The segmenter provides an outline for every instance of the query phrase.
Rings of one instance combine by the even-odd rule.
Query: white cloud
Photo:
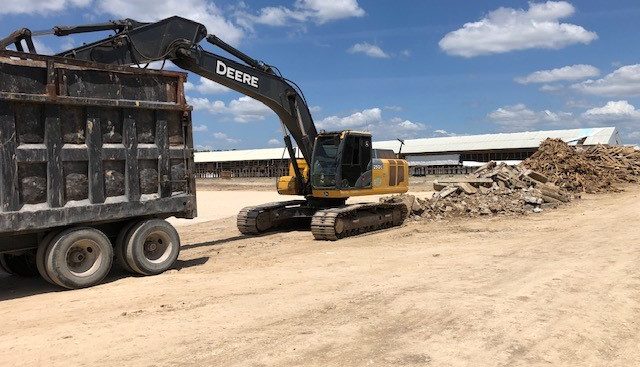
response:
[[[514,80],[520,84],[541,83],[550,83],[567,80],[572,81],[580,80],[600,75],[600,71],[595,66],[580,64],[567,66],[559,68],[547,70],[542,70],[534,72],[524,77],[519,77]]]
[[[582,93],[603,96],[617,97],[622,96],[635,96],[640,95],[640,64],[622,66],[611,73],[600,79],[594,80],[589,80],[576,84],[572,85],[572,88]]]
[[[489,119],[506,130],[519,130],[533,127],[544,124],[552,125],[565,124],[571,124],[575,123],[572,112],[554,112],[549,110],[535,111],[531,110],[525,105],[521,103],[514,105],[501,107],[493,111],[487,115]]]
[[[281,140],[273,138],[268,141],[268,145],[277,146],[282,146],[283,144],[283,142]]]
[[[640,131],[637,130],[640,123],[640,110],[625,100],[609,101],[604,106],[592,108],[586,111],[582,114],[582,118],[591,125],[604,126],[614,126],[619,127],[624,142],[631,142],[640,143]]]
[[[638,110],[626,100],[622,100],[618,101],[610,101],[601,107],[592,108],[584,112],[582,116],[587,119],[611,123],[612,122],[621,122],[640,121],[640,111]]]
[[[565,102],[565,106],[568,108],[577,109],[582,109],[594,107],[592,106],[594,105],[587,101],[583,100],[570,99]]]
[[[311,13],[311,17],[318,23],[324,23],[330,21],[354,17],[361,17],[365,15],[365,11],[361,8],[356,0],[333,0],[329,1],[323,0],[297,0],[295,6]]]
[[[187,96],[187,102],[192,106],[195,111],[203,110],[207,111],[211,113],[223,113],[226,109],[226,104],[222,101],[211,101],[207,98],[197,98],[199,97],[194,98]]]
[[[332,129],[341,130],[349,128],[361,128],[382,122],[382,112],[380,108],[371,108],[342,117],[332,116],[327,117],[317,122],[316,124],[318,128],[327,130]]]
[[[35,49],[38,54],[47,55],[52,55],[55,53],[52,48],[47,45],[40,40],[36,38],[33,39],[34,47]],[[7,46],[7,49],[15,51],[16,49],[15,44],[11,44]],[[22,44],[25,51],[28,52],[27,48],[25,43],[23,42]]]
[[[370,130],[373,134],[375,139],[413,138],[424,134],[427,127],[425,124],[395,117],[388,121],[384,120],[376,126],[373,126]]]
[[[5,1],[0,8],[0,14],[32,14],[36,13],[45,15],[50,12],[58,12],[71,7],[84,7],[90,4],[93,0],[49,0],[45,1],[39,0],[19,0],[21,1],[12,0],[10,1]]]
[[[217,140],[219,140],[224,141],[228,143],[239,143],[241,140],[229,137],[226,133],[220,132],[215,132],[213,135],[213,137]]]
[[[540,91],[545,92],[556,92],[561,90],[564,89],[564,86],[560,84],[543,84],[539,89]]]
[[[65,36],[67,37],[64,37],[60,46],[60,51],[65,51],[78,47],[78,45],[73,37],[69,36]]]
[[[356,112],[346,116],[330,116],[316,122],[317,128],[325,130],[341,130],[352,129],[371,132],[375,139],[413,137],[420,132],[427,128],[424,124],[396,117],[389,119],[385,119],[382,113],[382,109],[376,107]]]
[[[185,86],[185,91],[196,91],[202,94],[217,94],[229,92],[232,90],[220,84],[214,82],[204,77],[199,77],[199,84],[194,84],[190,82],[185,83],[184,88]]]
[[[395,118],[391,119],[391,121],[399,130],[406,131],[419,131],[424,129],[424,125],[419,123],[412,122],[412,121],[399,118]]]
[[[436,129],[438,130],[434,130],[432,134],[433,137],[445,137],[456,136],[457,134],[449,132],[443,129]]]
[[[228,106],[228,110],[233,116],[234,121],[242,123],[253,121],[264,120],[266,116],[275,115],[275,113],[264,104],[247,96],[244,96],[230,102]]]
[[[351,48],[346,51],[352,54],[361,53],[374,58],[389,58],[390,56],[378,46],[366,42],[354,44]]]
[[[247,96],[242,96],[227,103],[219,100],[211,101],[207,98],[191,97],[187,97],[187,101],[196,111],[201,110],[214,114],[223,114],[229,116],[233,121],[241,123],[263,120],[268,116],[276,114],[264,104]]]
[[[208,128],[207,126],[203,124],[198,124],[200,125],[194,125],[192,129],[194,133],[195,132],[204,132],[208,130]]]
[[[523,104],[501,107],[487,115],[488,119],[495,123],[507,131],[522,131],[527,129],[552,128],[562,128],[586,126],[614,126],[618,128],[622,137],[625,142],[631,141],[640,142],[640,136],[635,137],[640,121],[640,110],[625,100],[607,102],[604,106],[590,108],[580,114],[575,114],[568,112],[544,110],[540,111],[533,111]],[[585,105],[579,102],[574,107],[585,108]]]
[[[45,44],[40,40],[34,38],[33,40],[34,46],[37,52],[37,53],[45,55],[52,55],[55,53],[52,48]]]
[[[588,31],[580,26],[568,23],[560,23],[559,20],[570,16],[575,13],[575,8],[569,3],[565,1],[548,1],[544,3],[529,3],[529,10],[501,7],[491,12],[479,21],[465,24],[459,29],[446,34],[439,42],[440,48],[448,54],[457,56],[470,57],[536,48],[551,49],[559,49],[572,44],[580,43],[587,44],[596,39],[598,34]]]
[[[317,113],[321,112],[322,108],[319,106],[311,106],[309,109],[309,111],[313,113]]]
[[[139,21],[155,21],[176,15],[205,24],[209,33],[221,35],[225,42],[233,44],[238,44],[244,35],[243,29],[226,19],[222,12],[214,3],[204,0],[167,0],[163,1],[151,0],[103,0],[96,3],[98,10],[121,18],[133,18]]]
[[[249,28],[254,24],[260,24],[274,26],[284,26],[311,21],[317,24],[321,24],[332,21],[354,17],[361,17],[365,15],[365,11],[361,8],[356,0],[334,0],[330,1],[322,0],[296,0],[292,8],[283,6],[275,6],[265,7],[259,10],[255,16],[243,9],[237,13],[238,18],[241,23]]]

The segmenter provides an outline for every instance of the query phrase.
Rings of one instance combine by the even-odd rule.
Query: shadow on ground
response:
[[[0,301],[4,301],[48,293],[70,291],[58,286],[54,286],[38,276],[30,277],[24,277],[14,276],[4,273],[0,273]],[[108,284],[125,278],[134,277],[143,277],[129,273],[115,264],[109,274],[100,284]],[[180,271],[184,269],[204,265],[209,259],[209,257],[199,257],[194,259],[184,260],[177,259],[172,269]]]

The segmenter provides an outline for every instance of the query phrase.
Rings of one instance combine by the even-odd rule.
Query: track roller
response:
[[[306,200],[294,200],[290,201],[269,203],[261,205],[243,208],[239,213],[237,217],[237,225],[238,229],[242,234],[249,235],[253,235],[263,233],[276,228],[284,223],[289,219],[296,217],[299,213],[296,212],[302,211],[307,202]]]
[[[335,208],[319,210],[312,216],[311,227],[312,234],[316,240],[327,240],[334,241],[343,238],[401,225],[407,216],[408,212],[406,205],[399,203],[374,203],[370,204],[356,204]]]

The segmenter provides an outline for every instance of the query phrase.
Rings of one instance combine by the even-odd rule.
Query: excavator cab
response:
[[[408,165],[406,161],[395,157],[392,151],[372,149],[371,133],[347,130],[339,132],[322,132],[317,135],[313,147],[313,152],[309,166],[303,158],[296,160],[305,182],[308,182],[306,190],[299,185],[300,180],[296,180],[295,169],[291,163],[290,168],[290,175],[278,178],[278,192],[283,195],[303,195],[320,199],[331,199],[333,203],[355,196],[405,193],[408,189]]]
[[[338,189],[342,190],[371,188],[372,151],[370,134],[350,131],[333,133],[320,133],[316,139],[312,160],[312,164],[310,172],[312,188],[325,190]]]

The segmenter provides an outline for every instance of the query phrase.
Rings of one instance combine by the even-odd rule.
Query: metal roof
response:
[[[402,149],[402,153],[413,154],[438,153],[510,149],[536,148],[547,138],[559,138],[573,145],[577,144],[592,145],[600,144],[617,145],[621,144],[617,129],[613,127],[597,127],[593,128],[507,133],[414,139],[407,139]],[[285,148],[268,148],[261,149],[203,152],[195,152],[195,162],[222,162],[281,159],[289,157]],[[401,143],[396,140],[373,142],[373,149],[389,149],[397,153]],[[303,157],[296,147],[297,158]]]
[[[487,162],[469,161],[463,161],[461,166],[470,167],[480,167],[488,163]],[[504,164],[511,166],[515,166],[519,165],[522,161],[523,160],[498,160],[497,159],[496,164],[506,163]]]
[[[284,148],[269,148],[263,149],[241,150],[222,151],[204,152],[196,152],[194,155],[194,159],[196,163],[207,162],[221,162],[242,161],[265,160],[283,159],[288,159],[289,155],[287,149],[283,147]],[[302,156],[300,150],[295,147],[297,158],[301,158]]]
[[[403,153],[411,154],[422,153],[453,152],[530,148],[537,148],[541,142],[548,138],[559,138],[573,145],[580,143],[587,145],[605,144],[614,145],[619,145],[620,141],[616,127],[600,127],[598,128],[591,128],[510,133],[506,133],[460,136],[416,139],[407,139],[402,149]],[[401,143],[396,140],[374,142],[372,147],[382,149],[392,149],[397,153]]]
[[[436,154],[434,155],[419,155],[407,156],[407,159],[409,166],[439,166],[460,165],[460,154]]]

